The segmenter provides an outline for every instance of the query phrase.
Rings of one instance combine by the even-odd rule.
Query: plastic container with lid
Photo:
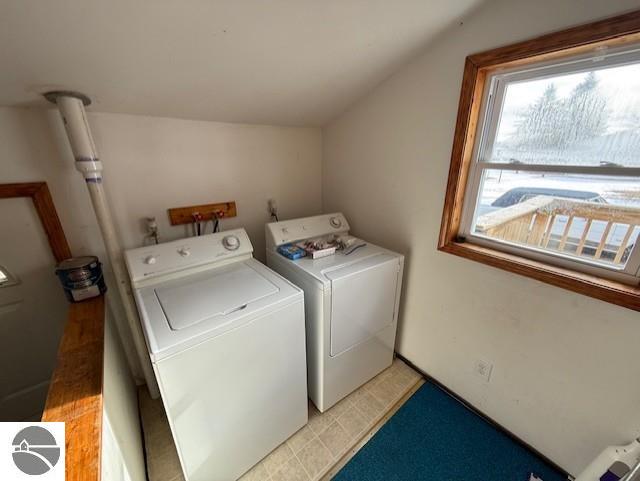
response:
[[[104,294],[107,291],[102,272],[102,265],[96,256],[81,256],[67,259],[59,263],[56,268],[56,274],[61,282],[67,298],[70,302],[78,302]]]

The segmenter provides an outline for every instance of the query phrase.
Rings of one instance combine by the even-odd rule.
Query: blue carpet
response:
[[[566,481],[566,477],[537,456],[485,421],[432,383],[427,382],[416,392],[335,477],[334,481],[408,481],[528,481],[530,473],[535,473],[545,481]]]

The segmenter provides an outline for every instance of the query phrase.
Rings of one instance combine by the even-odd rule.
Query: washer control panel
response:
[[[267,224],[266,228],[267,246],[276,246],[305,239],[317,237],[332,234],[345,234],[349,232],[349,225],[345,217],[340,213],[334,213],[325,215],[284,221]]]
[[[138,281],[169,274],[186,269],[229,260],[234,257],[241,256],[251,256],[253,248],[248,236],[244,229],[237,229],[228,231],[183,239],[160,244],[142,247],[125,251],[125,259],[131,279],[134,283]]]

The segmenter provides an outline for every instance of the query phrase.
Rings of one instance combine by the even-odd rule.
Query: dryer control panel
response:
[[[156,245],[152,245],[125,251],[125,258],[130,277],[133,283],[156,277],[168,275],[187,269],[215,264],[228,261],[238,256],[251,257],[253,249],[251,242],[244,229],[236,229],[218,233],[182,239]]]
[[[300,240],[332,234],[345,234],[349,232],[350,227],[344,215],[340,213],[329,214],[305,218],[288,220],[266,224],[266,239],[268,248],[273,248],[280,245],[298,241]]]

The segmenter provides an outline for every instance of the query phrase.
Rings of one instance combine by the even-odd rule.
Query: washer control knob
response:
[[[238,237],[234,235],[228,235],[223,238],[222,243],[226,250],[236,250],[238,249],[240,245],[240,241]]]
[[[338,217],[331,217],[329,221],[330,221],[330,225],[335,228],[339,228],[342,226],[342,222],[340,218]]]
[[[183,257],[186,257],[190,255],[191,253],[189,248],[185,247],[178,249],[178,254]]]
[[[156,263],[157,259],[154,255],[150,255],[146,257],[145,257],[144,261],[143,259],[144,264],[148,265],[152,265]]]

